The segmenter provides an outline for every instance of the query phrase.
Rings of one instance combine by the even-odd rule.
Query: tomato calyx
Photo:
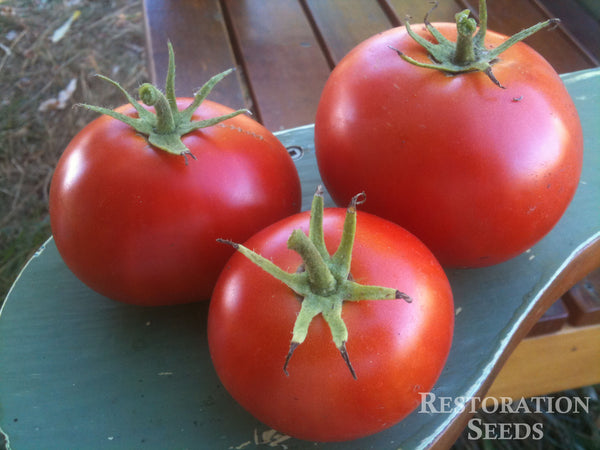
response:
[[[364,201],[364,193],[354,196],[347,209],[340,244],[333,255],[328,254],[325,244],[323,226],[324,206],[323,191],[320,185],[313,198],[308,236],[299,229],[293,231],[287,243],[288,248],[295,251],[302,257],[303,263],[300,270],[290,273],[280,268],[271,261],[240,244],[218,238],[218,241],[232,246],[255,264],[286,285],[302,298],[301,308],[294,325],[291,342],[283,367],[285,374],[289,375],[287,368],[292,355],[296,349],[307,337],[309,324],[320,313],[330,328],[332,339],[348,367],[353,378],[358,378],[346,350],[346,343],[348,339],[348,330],[341,316],[344,301],[377,300],[390,300],[401,299],[411,303],[411,297],[396,289],[371,285],[363,285],[353,281],[350,272],[352,252],[356,229],[356,206]]]
[[[178,109],[175,91],[175,72],[174,53],[171,43],[168,43],[169,61],[164,95],[157,87],[149,83],[142,84],[138,91],[140,99],[145,105],[155,107],[156,115],[145,108],[137,101],[117,82],[105,76],[97,75],[101,79],[112,84],[120,90],[138,113],[138,117],[132,117],[110,109],[86,104],[79,105],[96,112],[107,115],[123,122],[147,137],[149,143],[154,146],[169,153],[184,156],[189,155],[194,159],[195,157],[181,140],[182,136],[198,129],[212,126],[243,113],[251,113],[246,109],[241,109],[225,115],[199,121],[192,120],[192,116],[217,83],[234,70],[230,69],[214,76],[204,84],[194,96],[192,103],[182,111]]]
[[[444,37],[429,21],[429,15],[437,7],[437,3],[425,16],[424,23],[427,29],[438,43],[431,42],[413,31],[408,20],[405,21],[406,30],[411,37],[428,51],[432,63],[423,63],[412,58],[396,48],[388,46],[393,50],[404,60],[416,66],[439,70],[451,74],[458,74],[477,71],[485,73],[497,86],[504,88],[492,71],[493,64],[498,61],[499,55],[510,47],[546,27],[552,25],[556,25],[561,21],[555,18],[536,24],[513,35],[500,45],[491,49],[486,48],[484,42],[487,29],[487,6],[485,0],[479,0],[479,7],[480,24],[477,32],[477,21],[469,16],[471,12],[467,9],[455,14],[457,29],[457,41],[453,42]]]

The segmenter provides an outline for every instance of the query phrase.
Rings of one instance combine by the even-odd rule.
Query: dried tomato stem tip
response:
[[[478,71],[484,72],[497,86],[504,88],[492,73],[492,66],[497,60],[499,55],[513,45],[523,40],[547,26],[559,24],[560,20],[555,18],[534,25],[515,34],[497,47],[490,50],[485,47],[484,42],[487,29],[487,6],[485,0],[479,0],[479,14],[480,20],[479,31],[477,31],[477,22],[471,17],[468,9],[455,14],[455,19],[457,27],[457,42],[452,42],[445,38],[429,21],[429,15],[435,8],[437,4],[428,12],[424,19],[424,23],[428,30],[438,43],[431,42],[413,31],[408,20],[405,21],[406,30],[411,37],[428,51],[432,63],[423,63],[412,58],[396,48],[388,46],[393,50],[404,60],[419,67],[434,69],[453,74],[457,74]]]
[[[287,368],[291,357],[296,348],[304,341],[313,318],[320,314],[328,324],[334,345],[338,348],[353,377],[356,378],[356,373],[350,362],[346,346],[348,331],[341,315],[344,301],[377,300],[395,300],[400,299],[410,302],[410,296],[392,288],[359,284],[349,279],[352,249],[356,230],[356,206],[365,200],[364,192],[354,197],[347,209],[340,244],[333,256],[329,255],[325,245],[323,227],[324,208],[323,191],[319,186],[313,198],[308,236],[299,229],[293,231],[287,243],[288,247],[298,253],[302,257],[304,270],[299,272],[291,273],[285,271],[270,261],[242,245],[220,239],[218,241],[232,246],[253,262],[275,278],[282,282],[302,298],[301,308],[294,325],[290,347],[284,362],[284,372],[288,374]]]
[[[138,102],[115,81],[99,75],[99,78],[112,84],[123,93],[127,100],[136,110],[138,114],[137,118],[126,115],[106,108],[84,104],[79,105],[121,121],[135,129],[138,133],[147,136],[149,143],[156,147],[169,153],[185,156],[191,154],[189,150],[181,140],[182,136],[195,130],[211,126],[243,113],[250,113],[245,109],[241,109],[228,114],[200,121],[193,121],[192,116],[217,83],[230,73],[232,69],[223,72],[212,77],[194,96],[193,102],[183,110],[178,109],[175,93],[175,69],[173,46],[168,42],[169,62],[164,94],[152,84],[146,83],[140,87],[138,93],[141,100],[145,105],[154,107],[156,114],[152,113]]]

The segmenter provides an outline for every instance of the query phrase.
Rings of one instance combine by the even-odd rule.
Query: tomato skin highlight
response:
[[[400,59],[391,46],[420,61],[429,62],[425,50],[411,39],[402,26],[374,36],[353,49],[335,68],[324,89],[315,118],[315,141],[318,166],[325,185],[337,205],[344,205],[355,192],[366,191],[369,197],[364,210],[396,222],[422,239],[444,266],[478,267],[496,264],[516,256],[531,247],[551,230],[565,211],[577,188],[582,166],[583,138],[577,111],[561,80],[549,63],[527,45],[519,43],[505,51],[493,66],[493,73],[506,89],[499,88],[483,73],[475,72],[451,76],[435,70],[416,67]],[[450,40],[456,39],[456,24],[433,24]],[[486,44],[495,47],[505,40],[504,36],[488,30]],[[416,32],[431,39],[422,25],[412,25]]]
[[[351,269],[352,278],[358,283],[391,287],[402,290],[414,299],[409,305],[403,300],[367,300],[343,303],[342,317],[348,328],[347,350],[357,375],[354,380],[332,339],[330,329],[321,315],[314,318],[305,341],[297,347],[288,367],[289,376],[284,375],[283,364],[289,348],[292,331],[301,303],[292,290],[237,253],[227,263],[216,285],[209,309],[208,338],[210,353],[219,378],[230,394],[255,417],[278,431],[301,439],[313,441],[344,441],[366,436],[390,427],[408,415],[421,402],[420,392],[427,392],[439,377],[450,348],[453,330],[454,313],[451,289],[443,270],[431,253],[418,239],[395,224],[359,210]],[[295,272],[302,262],[299,255],[285,246],[294,228],[308,232],[309,213],[305,212],[282,220],[255,235],[244,244],[289,272]],[[324,231],[327,248],[331,253],[339,245],[345,209],[325,209]]]
[[[238,116],[219,124],[189,133],[181,139],[195,157],[170,154],[149,145],[145,138],[123,123],[103,115],[94,120],[75,137],[64,152],[55,170],[50,191],[50,214],[52,231],[58,249],[65,262],[77,277],[97,292],[118,301],[149,306],[183,303],[208,299],[221,268],[234,251],[217,243],[215,239],[223,235],[243,241],[268,224],[299,211],[301,204],[300,182],[295,166],[282,144],[264,127],[246,116]],[[200,120],[232,112],[230,108],[205,100],[193,116],[193,120]],[[136,114],[132,106],[124,105],[116,110],[131,116]],[[185,108],[193,99],[179,98],[179,109]]]

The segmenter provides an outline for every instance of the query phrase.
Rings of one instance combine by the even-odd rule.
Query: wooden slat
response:
[[[564,299],[569,311],[569,324],[576,326],[590,325],[600,323],[600,269],[591,273],[581,282],[576,285],[565,295]]]
[[[591,68],[597,66],[588,57],[586,53],[569,38],[568,34],[564,32],[564,25],[560,25],[551,30],[543,30],[528,38],[524,41],[546,58],[558,73],[566,73]],[[487,2],[488,12],[488,29],[507,35],[512,35],[532,25],[550,18],[538,7],[531,1],[524,0],[517,2],[513,0],[491,0]],[[478,2],[474,0],[462,0],[464,4],[476,14],[478,10]]]
[[[373,1],[366,2],[362,0],[331,0],[327,1],[317,0],[306,0],[307,7],[323,41],[326,55],[331,66],[336,65],[341,59],[346,54],[359,43],[373,35],[392,27],[392,24],[378,3]]]
[[[487,393],[487,397],[511,397],[515,399],[546,394],[579,387],[600,383],[600,325],[574,328],[567,326],[557,333],[543,336],[524,339],[516,348],[508,359]]]
[[[407,15],[412,23],[422,23],[426,14],[431,11],[429,19],[432,22],[455,22],[454,15],[458,12],[464,9],[464,6],[460,5],[455,0],[440,0],[432,12],[432,3],[427,1],[419,0],[384,0],[396,16],[398,21],[403,24]]]
[[[550,306],[540,319],[535,324],[528,333],[528,337],[538,336],[558,332],[567,322],[568,316],[568,312],[562,298],[560,298]]]
[[[257,105],[256,116],[271,132],[312,123],[321,92],[330,72],[330,68],[306,16],[297,0],[253,0],[239,1],[233,0],[225,2],[235,41],[238,43],[250,89]]]
[[[575,0],[577,4],[581,5],[585,12],[591,15],[598,21],[600,22],[600,2],[597,0]]]
[[[580,2],[572,0],[534,0],[548,11],[551,16],[560,18],[564,27],[585,49],[595,61],[595,65],[600,65],[598,61],[600,60],[600,23]]]
[[[171,41],[175,50],[176,72],[176,95],[181,96],[190,96],[212,76],[236,65],[218,0],[144,0],[146,22],[149,70],[152,81],[162,88],[164,84],[168,59],[167,41]],[[250,106],[244,98],[240,73],[235,73],[228,76],[215,87],[209,98],[236,109]]]

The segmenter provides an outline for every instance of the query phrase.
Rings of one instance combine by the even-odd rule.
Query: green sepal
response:
[[[479,0],[479,7],[480,24],[478,32],[476,21],[471,17],[468,9],[455,14],[455,19],[457,27],[457,41],[453,42],[444,37],[429,21],[429,16],[437,4],[426,14],[424,21],[426,27],[437,43],[431,42],[413,31],[408,20],[405,20],[405,27],[408,34],[419,44],[427,50],[432,63],[426,63],[418,61],[392,46],[388,47],[393,50],[405,61],[419,67],[439,70],[453,75],[477,71],[484,72],[497,86],[504,88],[492,73],[492,66],[498,59],[499,55],[512,46],[544,28],[549,26],[558,24],[561,20],[554,18],[534,25],[517,33],[495,48],[491,49],[486,48],[484,42],[487,29],[487,6],[485,0]]]
[[[156,114],[147,109],[130,95],[119,83],[104,76],[98,75],[101,79],[114,85],[125,97],[138,113],[138,117],[134,118],[107,108],[84,104],[79,105],[96,112],[107,115],[126,124],[147,138],[150,144],[169,153],[184,156],[191,153],[182,141],[182,136],[199,129],[212,126],[243,113],[251,113],[246,109],[240,109],[228,114],[200,121],[192,121],[191,119],[194,113],[210,93],[216,84],[233,71],[232,68],[214,76],[202,86],[198,92],[194,95],[194,99],[188,107],[180,111],[177,106],[177,99],[175,95],[175,70],[174,53],[171,43],[168,43],[169,55],[169,61],[164,94],[156,87],[148,83],[143,84],[139,89],[139,97],[146,106],[154,106]]]
[[[354,197],[346,211],[341,241],[335,253],[331,257],[325,246],[323,227],[324,205],[322,187],[319,186],[313,197],[308,236],[299,229],[293,231],[287,243],[289,248],[299,253],[303,261],[302,270],[291,273],[285,271],[269,260],[240,244],[220,239],[218,241],[231,245],[251,261],[275,278],[283,283],[302,298],[301,308],[294,325],[289,350],[284,363],[284,372],[288,374],[287,367],[293,352],[307,337],[309,326],[315,316],[321,314],[330,329],[333,343],[339,350],[353,377],[356,378],[356,373],[350,362],[346,347],[348,331],[341,315],[344,301],[379,300],[403,300],[409,303],[413,300],[406,294],[393,288],[360,284],[350,279],[350,271],[352,251],[356,229],[356,208],[364,199],[364,192]]]

